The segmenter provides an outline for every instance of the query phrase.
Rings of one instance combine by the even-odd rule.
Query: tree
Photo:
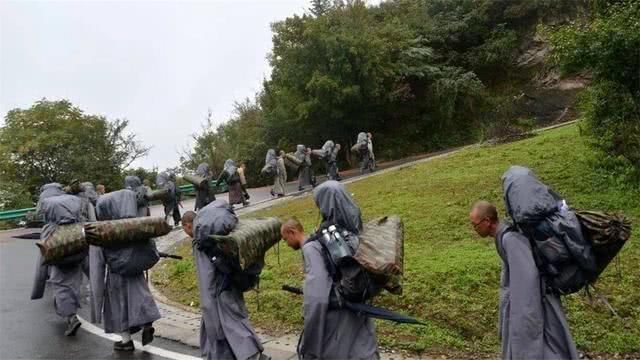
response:
[[[330,0],[311,0],[311,6],[309,10],[310,13],[314,16],[318,17],[323,15],[327,12],[332,8],[332,5]]]
[[[602,165],[609,167],[612,163],[624,173],[631,173],[632,177],[640,180],[640,21],[640,2],[624,1],[601,1],[594,4],[594,18],[586,22],[579,22],[562,27],[550,33],[553,46],[552,59],[566,75],[587,71],[593,75],[593,82],[581,98],[579,109],[584,120],[581,127],[589,143],[608,156],[600,158]]]
[[[127,133],[128,120],[108,121],[104,116],[86,114],[67,100],[53,101],[42,99],[28,109],[13,109],[5,115],[5,124],[0,130],[0,179],[24,184],[32,194],[36,194],[40,186],[49,182],[67,183],[74,179],[104,183],[112,187],[121,186],[121,175],[123,170],[135,160],[147,154],[148,150],[137,141],[135,135]]]

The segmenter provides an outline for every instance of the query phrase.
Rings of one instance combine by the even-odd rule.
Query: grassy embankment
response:
[[[480,239],[473,231],[468,219],[469,206],[478,199],[488,199],[502,206],[500,176],[512,164],[531,166],[546,183],[565,196],[571,206],[584,209],[621,210],[637,224],[640,220],[640,190],[594,173],[587,162],[593,154],[582,143],[577,125],[546,132],[533,138],[509,144],[474,148],[450,156],[354,183],[348,186],[362,210],[365,220],[386,214],[399,214],[404,220],[406,233],[404,295],[398,296],[384,295],[377,300],[378,304],[424,319],[429,326],[417,327],[378,322],[379,341],[382,345],[418,351],[498,352],[500,347],[496,329],[500,264],[492,239]],[[637,229],[621,254],[622,278],[618,278],[613,264],[605,273],[597,286],[624,319],[615,319],[601,303],[592,304],[582,293],[565,297],[564,302],[573,335],[580,349],[597,353],[634,352],[640,351],[640,260],[640,242]],[[252,291],[246,296],[252,322],[258,327],[277,333],[301,329],[301,298],[279,290],[282,284],[300,285],[302,281],[301,255],[281,244],[278,264],[275,248],[267,256],[267,266],[262,276],[260,297],[261,311],[257,312],[255,295]],[[198,306],[198,292],[193,264],[190,259],[190,244],[183,244],[178,251],[187,256],[185,260],[168,264],[160,271],[156,271],[154,281],[168,296],[183,303]],[[309,232],[318,222],[318,213],[310,196],[255,214],[251,216],[297,216]]]

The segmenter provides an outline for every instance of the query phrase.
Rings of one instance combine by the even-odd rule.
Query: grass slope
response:
[[[469,149],[451,156],[357,182],[348,186],[361,208],[365,220],[386,214],[399,214],[404,220],[406,233],[405,254],[405,290],[402,296],[384,295],[377,300],[378,304],[424,319],[429,326],[417,327],[378,321],[379,342],[383,345],[418,351],[498,352],[499,348],[497,333],[497,315],[500,262],[492,239],[480,239],[473,231],[468,219],[469,206],[478,199],[486,199],[502,206],[500,176],[512,164],[528,165],[547,183],[564,196],[573,207],[587,209],[621,210],[637,224],[640,219],[640,189],[616,183],[615,179],[593,173],[589,165],[589,157],[594,155],[580,141],[578,127],[574,125],[546,132],[533,138],[509,144]],[[624,320],[615,319],[601,303],[592,304],[582,293],[565,297],[564,302],[572,331],[579,348],[592,352],[640,352],[640,278],[640,242],[637,229],[632,238],[621,254],[622,278],[617,278],[614,266],[610,266],[597,285]],[[261,283],[260,312],[256,307],[255,292],[246,293],[252,321],[256,326],[277,333],[301,329],[301,297],[280,291],[281,284],[300,285],[303,279],[301,255],[281,244],[279,260],[275,249],[269,252]],[[179,251],[189,259],[165,265],[164,272],[156,272],[155,283],[178,302],[199,304],[193,264],[190,259],[190,244],[184,244]],[[307,197],[252,215],[261,216],[299,217],[308,233],[318,224],[319,216],[311,198]]]

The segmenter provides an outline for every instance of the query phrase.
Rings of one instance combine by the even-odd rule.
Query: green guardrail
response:
[[[24,208],[26,209],[11,210],[0,212],[0,221],[17,220],[18,220],[25,217],[27,213],[34,211],[35,211],[35,208]]]
[[[4,211],[0,212],[0,221],[9,221],[20,220],[26,217],[27,213],[35,211],[36,207],[29,208]],[[195,196],[195,192],[193,184],[187,184],[179,186],[183,196]],[[210,186],[214,189],[216,194],[223,193],[228,191],[228,186],[226,182],[222,182],[220,186],[215,186],[215,182],[211,180]]]

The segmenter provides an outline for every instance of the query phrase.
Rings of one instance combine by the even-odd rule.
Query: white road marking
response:
[[[177,360],[200,360],[200,358],[164,349],[150,345],[143,346],[140,342],[134,340],[134,346],[142,351],[170,359]],[[88,332],[114,342],[120,341],[121,340],[120,336],[113,334],[106,334],[103,329],[96,326],[78,316],[78,318],[82,324],[81,328]]]

